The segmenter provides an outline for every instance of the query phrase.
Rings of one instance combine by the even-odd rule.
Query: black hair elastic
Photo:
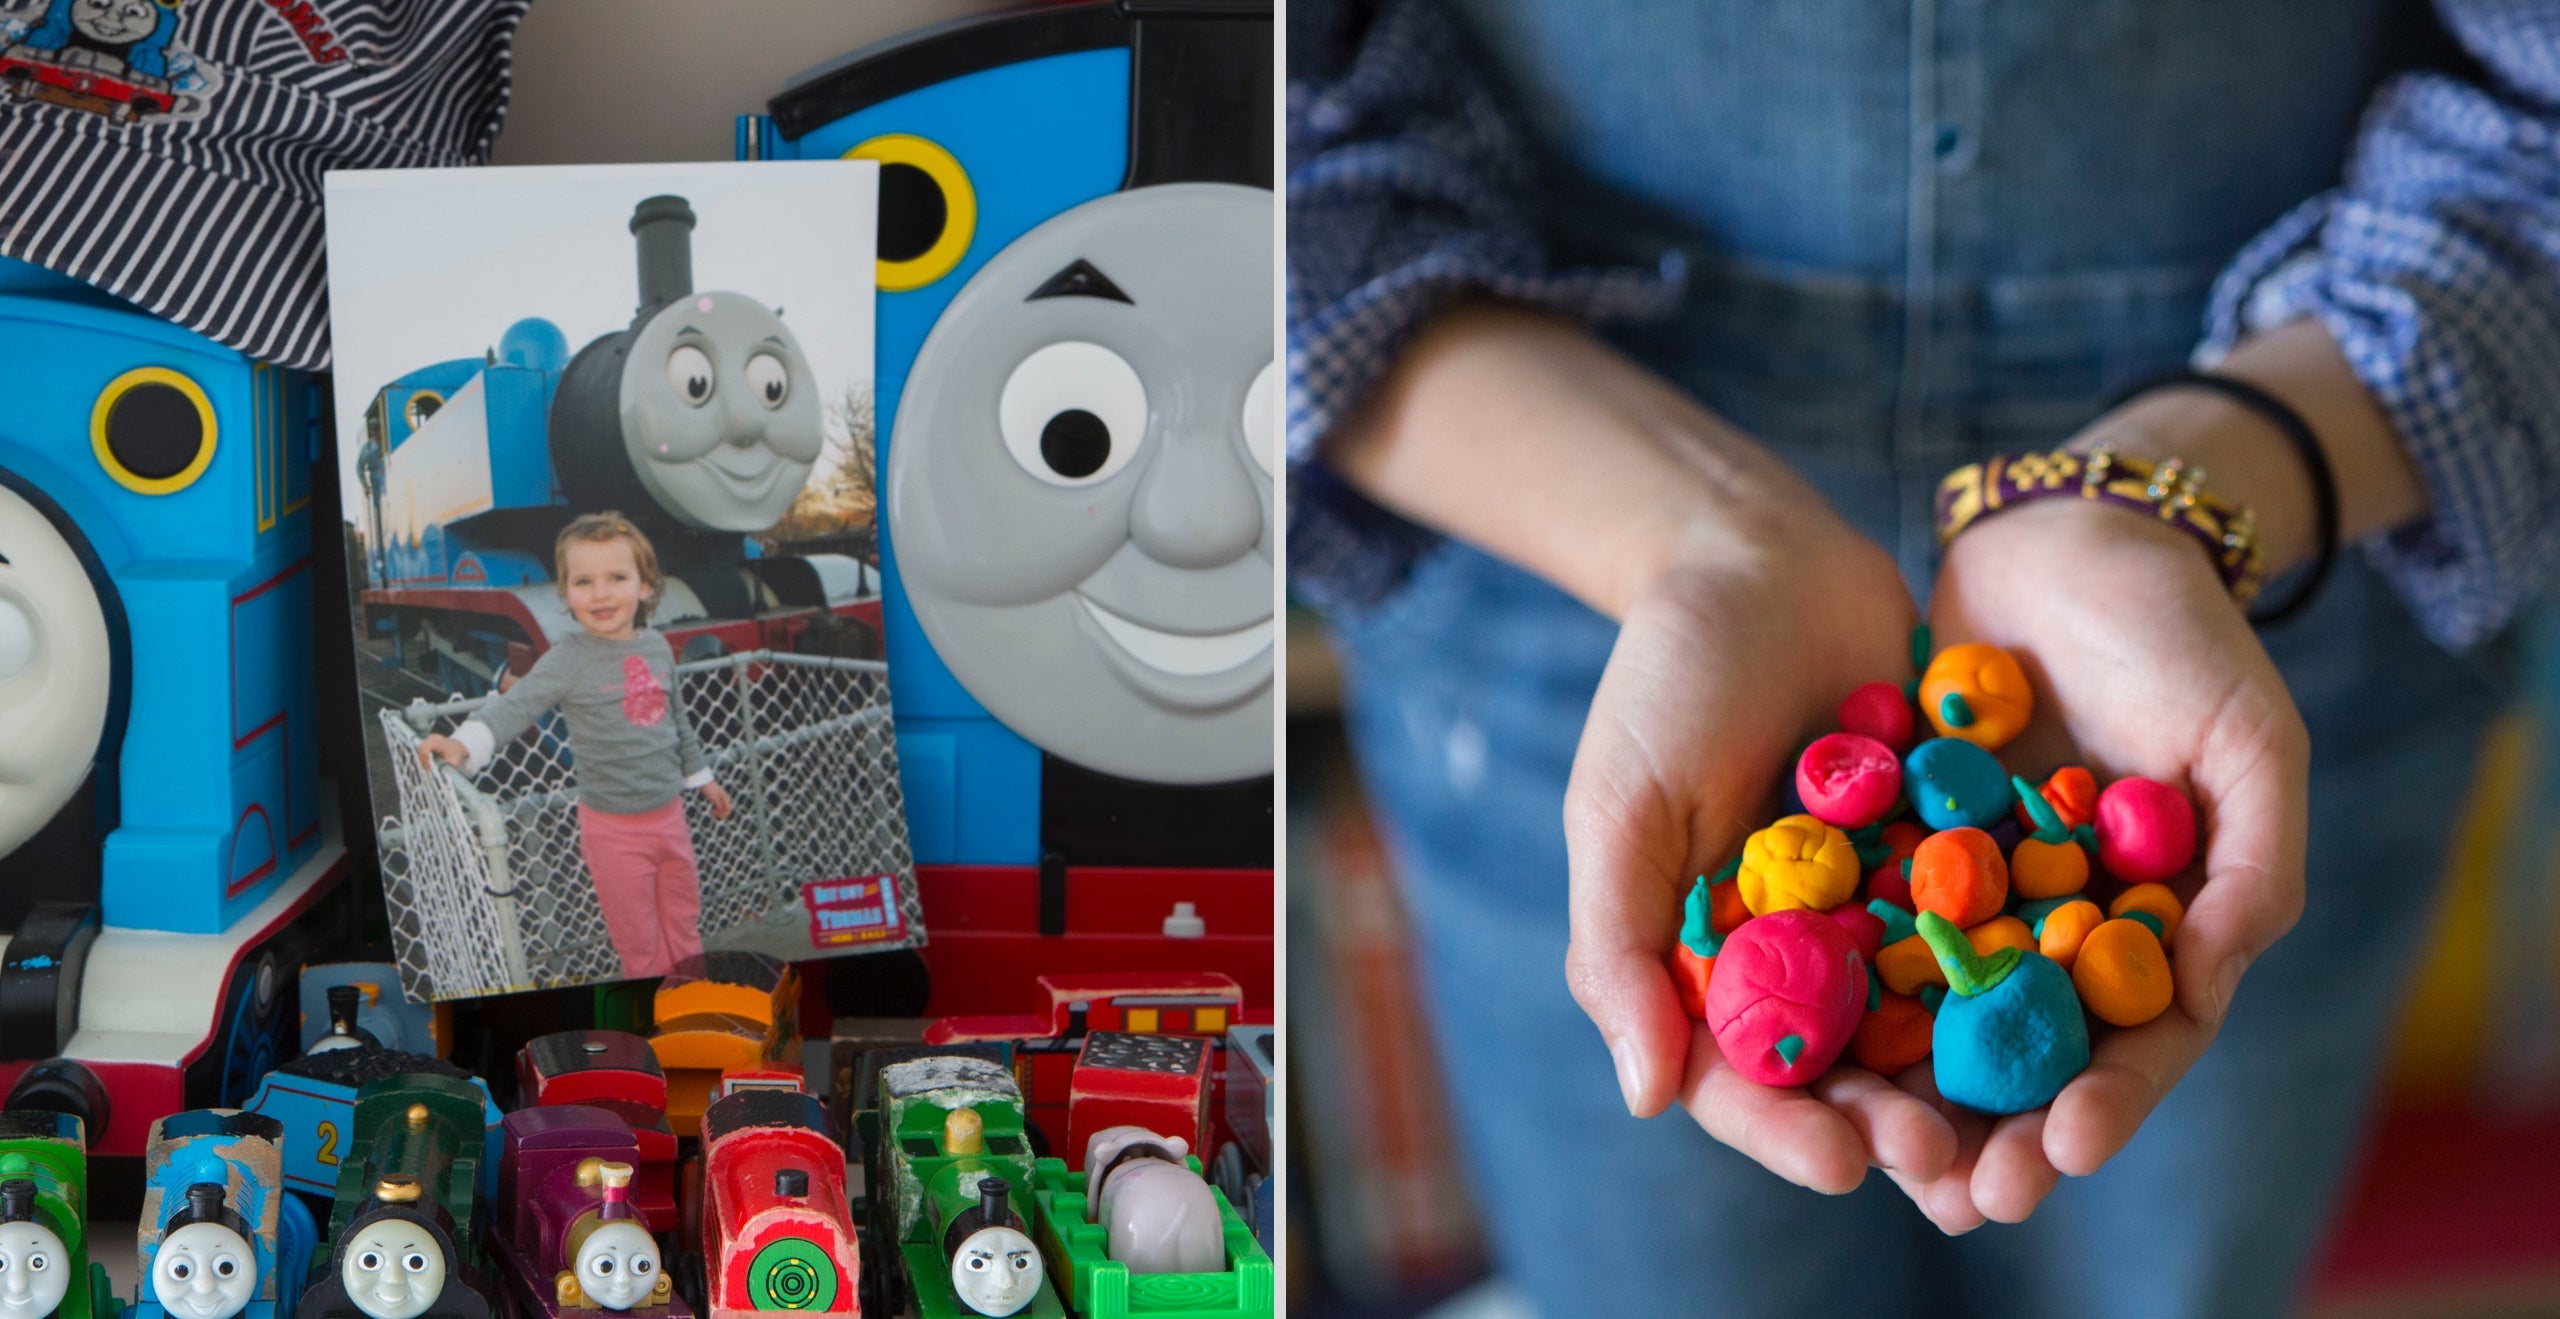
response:
[[[2341,514],[2334,474],[2326,454],[2309,425],[2293,407],[2255,384],[2227,375],[2180,369],[2149,380],[2118,397],[2115,407],[2154,391],[2177,387],[2194,387],[2216,392],[2265,418],[2288,440],[2303,463],[2314,494],[2317,553],[2297,588],[2281,602],[2251,611],[2247,620],[2259,628],[2284,621],[2302,612],[2313,601],[2333,569],[2339,547]]]

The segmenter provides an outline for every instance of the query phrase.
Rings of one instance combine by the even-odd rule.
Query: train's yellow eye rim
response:
[[[104,388],[93,406],[91,432],[94,454],[101,467],[119,484],[138,493],[155,496],[176,493],[193,484],[209,468],[217,446],[219,432],[214,409],[207,395],[195,381],[180,372],[160,367],[139,367],[122,373]],[[164,477],[149,477],[133,471],[116,455],[107,430],[114,408],[132,390],[147,385],[159,385],[175,389],[195,408],[202,434],[194,456],[181,470]]]
[[[902,292],[925,286],[952,272],[965,254],[974,235],[976,212],[974,189],[965,170],[950,152],[929,140],[909,134],[885,134],[868,139],[844,153],[845,159],[868,159],[887,165],[908,165],[921,171],[941,190],[946,212],[942,233],[925,252],[908,260],[878,260],[876,282],[882,292]]]
[[[442,393],[432,390],[420,390],[410,396],[403,408],[405,420],[413,433],[422,427],[447,401]],[[421,404],[426,404],[426,411],[421,413]]]

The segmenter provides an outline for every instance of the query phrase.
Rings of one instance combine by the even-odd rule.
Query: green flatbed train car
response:
[[[1071,1314],[1087,1319],[1272,1319],[1276,1306],[1274,1264],[1223,1194],[1213,1187],[1227,1267],[1219,1272],[1132,1273],[1126,1264],[1108,1257],[1109,1228],[1087,1220],[1087,1173],[1071,1173],[1062,1159],[1037,1159],[1032,1174],[1032,1197],[1037,1204],[1038,1241]],[[1193,1174],[1203,1171],[1196,1156],[1185,1161]]]

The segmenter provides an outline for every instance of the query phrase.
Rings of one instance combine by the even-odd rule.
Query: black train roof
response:
[[[391,1075],[425,1072],[467,1080],[473,1079],[474,1073],[432,1056],[393,1051],[377,1046],[361,1045],[306,1055],[275,1068],[281,1074],[354,1088]]]
[[[1119,1070],[1186,1075],[1199,1070],[1210,1043],[1201,1037],[1115,1032],[1095,1032],[1088,1035],[1077,1065],[1103,1067]]]
[[[716,1100],[705,1110],[702,1120],[704,1141],[714,1141],[736,1130],[789,1126],[807,1129],[832,1139],[823,1105],[813,1096],[799,1090],[774,1087],[752,1087]]]

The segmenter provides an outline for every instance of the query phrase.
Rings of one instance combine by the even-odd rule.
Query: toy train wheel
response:
[[[706,1269],[701,1253],[686,1250],[675,1252],[671,1257],[674,1261],[673,1288],[698,1319],[709,1316]]]
[[[859,1257],[860,1275],[857,1291],[861,1313],[865,1316],[893,1316],[904,1312],[894,1305],[889,1286],[893,1271],[890,1266],[894,1256],[877,1247],[877,1233],[863,1233],[858,1236],[857,1251]]]
[[[1242,1210],[1249,1202],[1248,1173],[1242,1148],[1238,1143],[1230,1142],[1218,1148],[1209,1168],[1209,1179],[1232,1205]]]

